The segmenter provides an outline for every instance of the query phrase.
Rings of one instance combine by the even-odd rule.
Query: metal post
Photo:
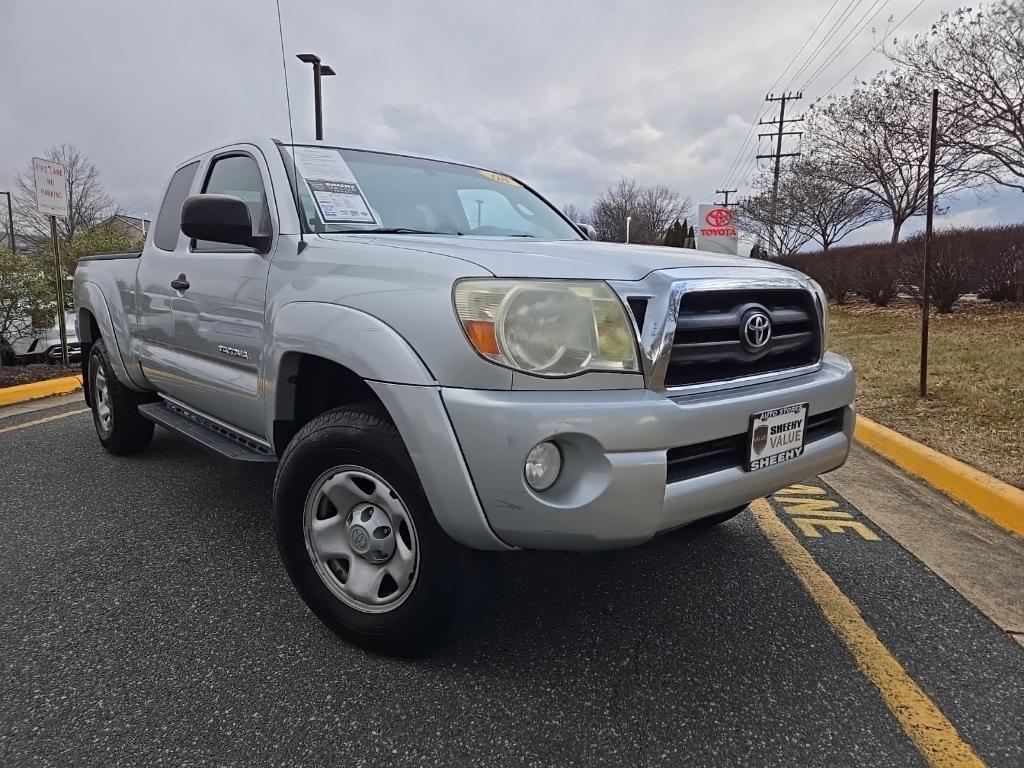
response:
[[[317,140],[323,140],[323,120],[321,83],[322,77],[335,75],[333,68],[323,63],[317,55],[309,53],[296,55],[301,62],[312,64],[313,68],[315,124],[315,135]]]
[[[625,243],[628,244],[630,240],[630,232],[631,216],[626,216],[626,230]]]
[[[65,307],[62,271],[60,263],[56,216],[50,215],[51,237],[54,260],[54,269],[56,285],[56,294],[58,321],[61,345],[61,357],[63,365],[69,365],[67,342],[67,332],[65,318]]]
[[[318,58],[313,64],[314,89],[315,109],[315,131],[317,140],[323,140],[323,134],[322,98],[321,91],[321,63]]]
[[[928,347],[930,304],[930,259],[933,234],[934,192],[937,137],[938,88],[932,90],[932,102],[930,136],[928,168],[927,203],[924,249],[924,260],[922,284],[922,312],[920,378],[920,398],[927,398]]]
[[[9,238],[11,253],[16,255],[17,251],[16,247],[14,230],[12,205],[10,192],[1,192],[8,197],[7,198],[8,226]]]

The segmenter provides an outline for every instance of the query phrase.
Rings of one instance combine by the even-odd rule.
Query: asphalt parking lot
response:
[[[632,550],[601,554],[518,553],[490,559],[449,642],[427,659],[409,662],[371,656],[338,640],[309,613],[292,588],[277,557],[270,524],[271,470],[222,462],[159,430],[150,451],[128,460],[109,456],[100,448],[81,402],[0,419],[4,491],[0,505],[0,766],[135,765],[825,766],[1024,765],[1024,649],[822,480],[789,491],[717,529],[679,531]]]

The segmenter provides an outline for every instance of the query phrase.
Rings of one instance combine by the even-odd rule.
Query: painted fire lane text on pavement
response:
[[[772,500],[788,517],[806,538],[822,538],[822,533],[843,534],[850,530],[866,541],[878,541],[879,537],[864,523],[854,519],[854,515],[840,509],[840,504],[835,500],[827,497],[835,494],[831,489],[809,484],[796,484],[774,494]]]

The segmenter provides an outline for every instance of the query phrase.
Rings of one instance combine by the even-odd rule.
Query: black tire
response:
[[[152,396],[130,390],[119,381],[111,365],[104,341],[100,339],[92,344],[86,369],[89,380],[90,399],[96,431],[102,445],[111,453],[117,455],[127,455],[137,453],[145,449],[152,441],[155,425],[141,416],[138,411],[138,404],[152,400]],[[105,402],[101,403],[97,387],[97,381],[101,374],[105,383],[106,395]],[[109,410],[109,421],[100,413],[104,406]]]
[[[419,656],[433,648],[449,626],[456,611],[468,553],[443,532],[428,503],[414,467],[394,424],[377,404],[363,403],[327,411],[303,426],[289,444],[280,461],[274,488],[275,530],[279,552],[296,589],[314,614],[337,635],[368,650],[394,656]],[[369,613],[345,602],[327,586],[308,551],[305,524],[307,500],[319,479],[335,468],[367,469],[393,488],[414,524],[418,556],[413,582],[402,602],[382,613]],[[348,514],[339,508],[335,514]]]
[[[738,507],[700,519],[693,525],[703,528],[707,528],[719,525],[732,519],[746,510],[749,505],[743,505]]]

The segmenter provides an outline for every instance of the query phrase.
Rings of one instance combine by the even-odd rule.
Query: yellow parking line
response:
[[[750,507],[760,528],[817,605],[832,630],[844,644],[865,676],[874,684],[886,704],[931,768],[968,768],[985,765],[976,753],[961,737],[955,727],[916,683],[869,626],[857,608],[799,542],[793,533],[779,519],[765,500],[757,500]]]
[[[4,428],[0,428],[0,434],[14,431],[49,422],[75,415],[87,412],[91,409],[84,408],[46,417]]]

